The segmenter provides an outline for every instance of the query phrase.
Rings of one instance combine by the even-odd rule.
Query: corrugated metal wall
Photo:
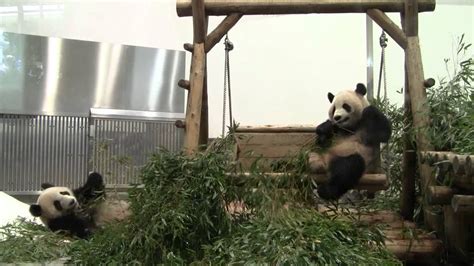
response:
[[[137,121],[113,119],[94,119],[93,125],[95,130],[93,158],[93,169],[102,173],[105,175],[107,184],[123,184],[136,183],[140,168],[146,163],[149,155],[156,151],[158,147],[163,147],[171,151],[178,151],[181,147],[184,136],[182,130],[177,129],[173,122],[169,121]]]
[[[161,146],[173,151],[180,149],[183,141],[183,132],[175,127],[173,122],[167,121],[145,121],[110,119],[92,119],[88,117],[54,116],[40,115],[36,116],[0,114],[0,190],[12,192],[18,192],[39,191],[41,182],[51,182],[57,185],[76,187],[83,183],[89,171],[94,170],[104,174],[107,184],[128,184],[132,182],[137,182],[138,170],[146,161],[148,157],[157,147]]]
[[[35,116],[21,115],[1,115],[0,120],[0,165],[1,185],[0,190],[9,191],[38,191],[42,182],[53,182],[59,185],[74,186],[81,182],[87,174],[88,144],[88,133],[89,129],[87,117],[46,116],[42,115]]]

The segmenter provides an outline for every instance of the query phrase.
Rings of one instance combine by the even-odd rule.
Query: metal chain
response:
[[[384,86],[384,100],[387,96],[387,87],[386,68],[386,64],[385,49],[387,46],[388,39],[386,36],[385,31],[382,31],[382,33],[379,39],[379,41],[381,48],[381,61],[379,73],[378,89],[377,94],[377,99],[380,99],[380,93],[382,76],[383,76]]]
[[[224,43],[225,47],[225,57],[224,76],[224,80],[223,103],[223,108],[222,131],[222,136],[223,138],[225,133],[226,117],[226,103],[227,95],[228,93],[229,103],[229,114],[230,126],[233,127],[232,106],[231,90],[230,77],[230,67],[229,52],[234,49],[232,48],[234,47],[232,43],[229,39],[227,33],[226,36]]]

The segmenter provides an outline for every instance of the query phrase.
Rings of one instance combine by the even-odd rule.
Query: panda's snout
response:
[[[342,117],[341,115],[337,115],[332,118],[334,118],[334,122],[335,120],[336,122],[340,120]]]
[[[69,206],[72,206],[76,204],[76,200],[75,199],[71,199],[69,203]]]

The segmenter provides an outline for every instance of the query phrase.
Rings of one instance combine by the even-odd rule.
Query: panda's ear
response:
[[[358,83],[356,87],[356,88],[355,92],[363,96],[367,93],[367,90],[365,85],[361,83]]]
[[[30,213],[35,217],[37,217],[41,216],[42,212],[41,206],[37,204],[32,204],[29,209]]]
[[[331,93],[329,92],[327,95],[328,98],[330,103],[332,103],[333,100],[335,96]]]
[[[51,187],[54,187],[54,185],[50,183],[46,182],[41,184],[41,188],[44,190]]]

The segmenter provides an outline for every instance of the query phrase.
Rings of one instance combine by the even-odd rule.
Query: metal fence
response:
[[[150,121],[63,116],[29,115],[0,115],[0,190],[14,193],[38,191],[42,182],[50,182],[56,185],[75,187],[83,183],[89,171],[94,170],[104,174],[107,184],[126,184],[137,182],[139,168],[146,163],[148,156],[160,146],[173,151],[180,150],[183,140],[183,132],[175,127],[172,121]]]

